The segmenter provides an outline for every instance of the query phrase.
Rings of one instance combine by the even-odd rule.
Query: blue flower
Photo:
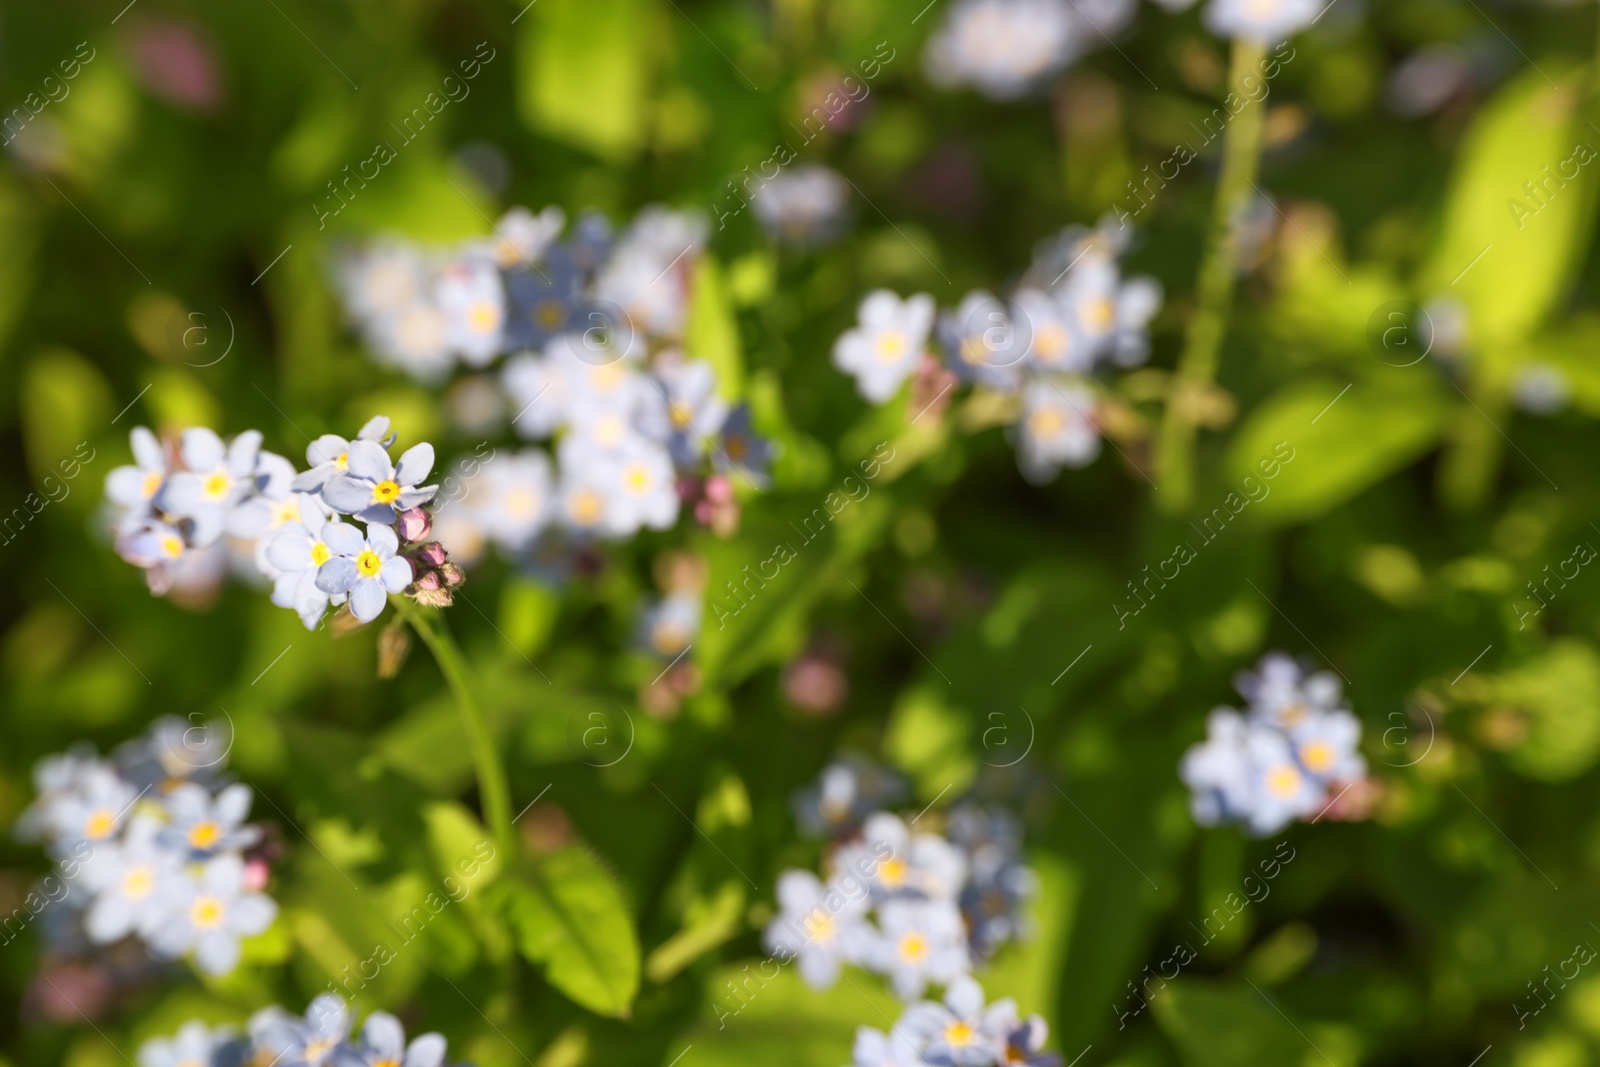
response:
[[[640,645],[655,655],[672,660],[682,653],[699,633],[703,612],[701,597],[697,591],[677,591],[647,608],[641,620],[639,639]]]
[[[713,454],[713,465],[720,471],[739,471],[759,487],[765,486],[775,449],[771,442],[754,432],[749,405],[741,403],[730,412],[722,425],[720,445]]]
[[[986,1007],[984,992],[975,979],[962,975],[949,982],[943,1003],[924,1001],[911,1005],[896,1028],[921,1046],[921,1053],[926,1062],[937,1067],[989,1067],[999,1060],[1005,1049],[1005,1037],[1019,1021],[1016,1003],[1007,997]]]
[[[1044,1049],[1048,1034],[1048,1027],[1044,1019],[1038,1015],[1033,1015],[1012,1028],[1007,1035],[1000,1062],[1006,1067],[1061,1067],[1062,1057]]]
[[[1275,44],[1310,26],[1326,7],[1322,0],[1212,0],[1204,14],[1205,25],[1214,33],[1225,38],[1244,38]]]
[[[729,415],[729,405],[717,394],[717,379],[711,364],[704,359],[671,361],[662,359],[657,361],[655,372],[666,397],[667,443],[675,463],[681,468],[692,467],[705,452],[709,441],[722,430]]]
[[[585,302],[583,291],[585,280],[582,268],[566,246],[556,245],[550,248],[541,265],[520,263],[503,271],[506,294],[504,345],[507,350],[540,349],[569,330]]]
[[[328,481],[323,490],[324,499],[334,510],[354,516],[368,523],[394,524],[397,512],[408,510],[429,501],[437,490],[436,486],[423,487],[418,484],[431,472],[435,460],[432,444],[422,443],[414,446],[402,454],[398,466],[392,464],[384,447],[374,441],[358,440],[349,446],[346,470]]]
[[[988,292],[979,290],[967,293],[955,311],[942,314],[938,321],[937,333],[950,367],[960,378],[1007,392],[1015,390],[1020,378],[1021,364],[1028,351],[1027,338],[1020,335],[1005,305]]]
[[[333,556],[319,568],[316,579],[317,588],[330,595],[347,593],[352,614],[362,622],[370,622],[383,612],[387,593],[400,593],[414,580],[414,571],[410,561],[397,555],[399,539],[391,526],[368,524],[365,540],[352,526],[330,522],[324,529],[324,541]]]
[[[841,865],[860,871],[870,885],[875,899],[890,899],[903,897],[954,900],[967,880],[966,859],[962,852],[938,834],[912,832],[903,820],[892,813],[878,812],[866,818],[862,831],[862,840],[841,849]]]
[[[323,568],[335,558],[336,553],[329,543],[329,537],[344,544],[349,539],[337,530],[352,528],[334,519],[323,523],[315,531],[305,522],[287,523],[273,538],[266,548],[266,559],[278,572],[271,599],[275,605],[295,609],[307,629],[315,629],[330,603],[344,603],[344,592],[331,593],[322,589],[317,580]]]
[[[308,445],[306,455],[310,468],[296,476],[292,483],[292,488],[299,491],[317,493],[333,478],[347,470],[348,452],[353,442],[335,434],[323,434]],[[355,440],[375,442],[385,449],[393,443],[395,437],[390,428],[390,420],[384,416],[375,416],[363,425]]]
[[[882,404],[892,398],[921,359],[937,309],[931,296],[921,293],[903,301],[890,290],[875,290],[864,298],[858,310],[859,323],[836,339],[831,358],[836,368],[855,377],[859,394],[870,403]]]
[[[397,1018],[389,1013],[378,1011],[369,1015],[363,1025],[360,1041],[354,1045],[345,1045],[338,1048],[333,1058],[333,1067],[442,1067],[447,1047],[445,1038],[440,1033],[425,1033],[406,1043],[403,1028]]]
[[[1011,429],[1020,470],[1029,481],[1042,485],[1053,479],[1063,465],[1076,468],[1088,465],[1099,454],[1101,437],[1093,419],[1097,406],[1095,393],[1076,381],[1035,380],[1023,389],[1021,418]]]
[[[926,1067],[926,1062],[922,1057],[914,1042],[896,1027],[886,1034],[871,1027],[861,1026],[857,1031],[852,1050],[852,1067]]]
[[[816,783],[797,792],[791,803],[795,817],[802,830],[811,836],[841,836],[854,832],[868,816],[902,799],[907,791],[905,781],[892,771],[852,753],[846,753],[826,766]]]
[[[132,818],[122,841],[101,843],[81,872],[86,887],[93,897],[84,919],[85,932],[95,944],[112,944],[134,933],[147,940],[167,915],[168,901],[175,880],[181,876],[180,866],[182,854],[173,852],[160,841],[160,825],[154,819],[141,815]]]

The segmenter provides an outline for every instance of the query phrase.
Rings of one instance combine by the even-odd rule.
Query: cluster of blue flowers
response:
[[[941,1001],[922,1000],[909,1006],[888,1033],[864,1025],[858,1029],[853,1049],[853,1067],[1060,1067],[1062,1057],[1045,1049],[1049,1027],[1039,1014],[1023,1018],[1011,997],[986,1004],[984,991],[974,979],[964,976],[951,981]]]
[[[1346,792],[1366,783],[1366,764],[1359,752],[1361,722],[1343,704],[1340,680],[1328,672],[1307,672],[1286,654],[1272,653],[1263,658],[1256,673],[1241,672],[1234,684],[1248,703],[1246,712],[1220,706],[1209,715],[1207,740],[1191,748],[1181,761],[1180,776],[1192,791],[1191,810],[1200,824],[1238,823],[1260,837],[1276,832],[1297,819],[1315,818],[1336,805]]]
[[[835,366],[854,377],[864,400],[886,404],[912,379],[912,419],[945,400],[958,381],[1015,398],[1012,436],[1023,474],[1033,482],[1049,482],[1062,466],[1081,467],[1094,460],[1100,449],[1099,399],[1092,376],[1098,369],[1139,366],[1149,355],[1148,326],[1163,300],[1158,282],[1146,276],[1124,278],[1118,265],[1130,231],[1108,222],[1095,231],[1074,227],[1041,244],[1030,267],[1007,303],[984,291],[969,292],[955,310],[937,314],[932,296],[922,293],[903,300],[887,289],[870,293],[860,304],[858,325],[839,336],[832,351]],[[944,354],[944,365],[926,351],[931,334]]]
[[[499,220],[495,237],[436,252],[395,240],[348,252],[340,265],[340,284],[350,316],[377,359],[427,382],[439,381],[459,362],[482,371],[505,355],[497,376],[465,378],[453,395],[469,399],[475,423],[490,424],[510,410],[513,429],[526,440],[554,440],[553,457],[540,448],[464,460],[456,466],[458,487],[440,505],[440,537],[456,558],[469,564],[491,543],[517,562],[561,561],[569,544],[628,538],[641,530],[673,527],[684,504],[709,525],[713,513],[700,505],[730,497],[732,477],[756,488],[764,483],[773,448],[752,431],[750,410],[726,397],[710,362],[687,355],[682,347],[696,268],[708,227],[702,215],[648,207],[618,236],[598,213],[582,215],[565,241],[563,212],[551,206],[536,216],[519,208]]]
[[[45,896],[55,904],[41,925],[54,957],[92,958],[101,950],[132,938],[156,961],[191,957],[200,971],[217,976],[233,970],[240,957],[240,939],[265,931],[277,914],[277,905],[262,892],[270,874],[263,859],[246,859],[246,852],[261,843],[261,828],[246,823],[253,795],[249,785],[226,783],[221,774],[231,738],[206,726],[193,726],[173,717],[157,720],[147,737],[120,746],[109,760],[84,747],[42,760],[33,773],[39,796],[20,818],[15,832],[22,840],[42,842],[60,869],[59,896],[46,879]]]
[[[885,976],[898,995],[910,1001],[931,985],[949,987],[1005,942],[1021,934],[1023,902],[1035,892],[1036,879],[1020,858],[1020,830],[1009,812],[970,801],[957,805],[945,821],[947,834],[915,830],[916,817],[911,825],[879,807],[900,795],[904,787],[893,774],[859,759],[844,759],[827,767],[818,783],[795,798],[800,826],[832,836],[825,862],[827,881],[807,870],[787,870],[779,878],[777,890],[780,913],[767,927],[764,940],[770,952],[796,961],[802,978],[816,989],[832,987],[846,962]]]
[[[945,88],[968,86],[995,100],[1012,100],[1038,91],[1054,76],[1084,54],[1107,43],[1130,24],[1137,10],[1136,0],[957,0],[929,41],[923,59],[930,82]],[[1210,0],[1203,17],[1207,28],[1221,38],[1246,38],[1274,44],[1310,26],[1331,3],[1326,0]],[[1174,13],[1193,7],[1197,0],[1155,0],[1163,8]]]
[[[358,1035],[353,1032],[351,1008],[338,995],[323,994],[312,1001],[303,1016],[293,1016],[277,1005],[255,1013],[242,1034],[228,1027],[211,1027],[200,1021],[187,1022],[172,1038],[151,1039],[138,1052],[140,1067],[305,1067],[447,1067],[447,1040],[437,1032],[424,1033],[407,1042],[404,1028],[396,1016],[377,1010],[366,1017]]]
[[[271,583],[273,603],[295,610],[308,629],[316,629],[330,605],[343,606],[360,622],[370,622],[382,612],[389,594],[405,593],[426,604],[447,605],[462,575],[438,541],[428,541],[432,519],[422,506],[433,498],[437,487],[423,485],[434,465],[434,450],[428,443],[414,445],[393,462],[388,451],[395,438],[388,419],[379,415],[364,425],[353,441],[329,433],[307,446],[308,470],[297,473],[289,459],[261,450],[262,434],[252,429],[225,443],[209,428],[189,428],[174,442],[164,443],[143,426],[131,432],[135,464],[114,469],[107,478],[107,498],[117,511],[112,521],[118,555],[145,571],[150,588],[159,595],[176,586],[219,581],[232,556],[247,571]]]

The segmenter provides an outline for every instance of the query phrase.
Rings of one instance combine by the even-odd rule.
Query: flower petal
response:
[[[184,464],[190,471],[209,472],[223,465],[226,455],[222,441],[214,431],[204,427],[194,427],[183,431],[180,452]]]
[[[367,530],[366,540],[368,545],[382,558],[386,559],[394,555],[398,549],[398,537],[392,526],[382,525],[370,525]]]
[[[373,483],[346,473],[330,479],[322,488],[323,501],[336,511],[349,514],[357,512],[369,505],[372,498]]]
[[[318,590],[328,594],[347,593],[358,578],[358,572],[353,561],[344,557],[337,557],[320,566],[316,574],[315,585]]]
[[[367,1019],[362,1029],[362,1040],[368,1048],[364,1051],[375,1053],[380,1061],[399,1061],[405,1054],[404,1031],[398,1019],[387,1012],[375,1011]]]
[[[395,556],[386,561],[380,571],[379,579],[384,588],[391,593],[400,593],[415,579],[412,564],[403,557]]]
[[[386,599],[385,587],[377,580],[359,580],[352,586],[350,597],[351,613],[362,622],[370,622],[382,612]]]
[[[146,427],[141,426],[134,428],[130,435],[131,448],[136,462],[141,468],[163,470],[167,466],[165,452],[156,436]]]
[[[340,522],[329,522],[323,527],[322,536],[323,541],[336,556],[354,557],[363,549],[365,542],[359,530],[352,525]]]
[[[314,467],[329,463],[333,463],[348,450],[349,442],[335,434],[324,434],[315,439],[307,448],[306,459]]]
[[[414,446],[401,455],[397,471],[397,480],[404,486],[414,486],[428,476],[435,462],[434,448],[431,444],[424,442]]]
[[[347,454],[347,469],[353,475],[376,483],[390,478],[394,472],[386,452],[380,445],[372,441],[358,440],[351,444]]]

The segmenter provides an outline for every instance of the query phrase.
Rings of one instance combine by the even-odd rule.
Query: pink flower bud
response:
[[[715,504],[723,504],[733,501],[733,488],[731,480],[725,475],[715,474],[708,478],[705,485],[705,498]]]
[[[415,589],[421,591],[436,591],[442,587],[443,581],[438,571],[430,570],[422,573],[413,584]]]
[[[402,541],[415,542],[425,539],[431,531],[431,515],[421,507],[414,507],[398,514],[396,527],[398,535]]]
[[[440,566],[447,562],[448,556],[444,546],[439,542],[427,542],[414,554],[414,558],[418,565],[429,568]]]

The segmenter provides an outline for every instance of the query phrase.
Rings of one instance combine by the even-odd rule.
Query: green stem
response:
[[[1155,499],[1169,515],[1188,509],[1195,493],[1193,452],[1201,397],[1215,379],[1235,288],[1238,228],[1235,223],[1250,200],[1258,170],[1264,129],[1264,100],[1253,100],[1246,84],[1259,85],[1266,44],[1239,38],[1233,45],[1230,74],[1231,96],[1246,102],[1225,128],[1222,167],[1196,288],[1198,306],[1191,320],[1157,443],[1159,490]]]
[[[453,693],[472,752],[484,816],[499,848],[508,856],[514,855],[510,795],[504,771],[497,757],[484,715],[471,689],[465,657],[445,627],[435,625],[431,611],[413,603],[402,596],[392,596],[390,601],[402,619],[410,625],[432,654]]]

